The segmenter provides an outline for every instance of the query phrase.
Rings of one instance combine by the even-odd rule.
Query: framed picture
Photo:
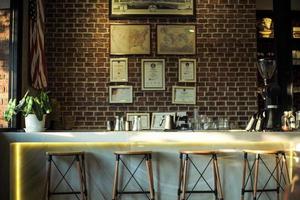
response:
[[[111,58],[110,61],[110,82],[127,82],[128,80],[128,59],[126,58]]]
[[[179,59],[179,82],[196,82],[196,59]]]
[[[196,26],[194,25],[186,25],[180,24],[182,25],[157,25],[157,54],[172,55],[192,55],[196,54]]]
[[[109,86],[109,103],[132,103],[133,101],[133,90],[132,86]]]
[[[165,0],[137,0],[131,1],[133,0],[109,0],[109,14],[110,18],[127,18],[134,17],[153,16],[157,15],[158,16],[164,16],[168,15],[177,16],[182,16],[195,17],[195,11],[196,9],[195,0],[179,0],[175,1]]]
[[[142,70],[142,90],[165,90],[165,60],[163,59],[142,59],[141,64]]]
[[[110,27],[110,54],[113,55],[130,55],[145,54],[149,55],[150,53],[150,25],[137,25],[129,24],[131,25],[125,24],[111,24]]]
[[[150,114],[148,113],[127,113],[127,121],[132,121],[133,123],[134,116],[140,116],[141,118],[141,129],[144,130],[150,129]]]
[[[187,87],[177,86],[173,86],[172,89],[172,103],[175,104],[196,104],[196,87]]]
[[[165,116],[168,115],[172,115],[174,120],[175,120],[176,113],[174,112],[160,112],[156,113],[152,113],[151,128],[152,129],[159,130],[163,130],[165,126]]]

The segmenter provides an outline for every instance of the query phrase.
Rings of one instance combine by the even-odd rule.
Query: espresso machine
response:
[[[264,59],[259,59],[257,63],[258,70],[264,82],[264,85],[261,92],[260,93],[264,101],[264,108],[261,115],[262,115],[263,121],[262,126],[262,130],[266,130],[275,131],[280,129],[280,114],[278,110],[278,97],[280,94],[280,88],[278,84],[277,83],[276,78],[272,78],[276,70],[276,62],[274,59],[266,58],[262,58]]]

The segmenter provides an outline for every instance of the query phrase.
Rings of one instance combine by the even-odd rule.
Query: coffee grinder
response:
[[[264,121],[263,130],[279,130],[280,128],[280,116],[278,112],[278,97],[280,93],[280,88],[276,81],[272,81],[272,78],[276,69],[276,62],[274,59],[266,58],[262,58],[264,59],[259,59],[257,63],[258,69],[259,72],[264,81],[264,86],[261,93],[262,97],[264,101]]]

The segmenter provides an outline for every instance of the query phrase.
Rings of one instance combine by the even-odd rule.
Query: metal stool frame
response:
[[[250,167],[250,163],[248,159],[248,152],[244,152],[244,157],[243,176],[242,181],[241,200],[244,200],[245,193],[247,193],[251,192],[253,195],[253,200],[258,200],[264,192],[265,194],[266,192],[267,198],[271,200],[270,195],[269,197],[268,192],[276,192],[277,194],[277,200],[281,199],[280,198],[280,190],[284,191],[284,187],[282,182],[283,180],[284,184],[290,183],[289,173],[286,158],[285,152],[281,151],[279,151],[268,155],[275,155],[275,159],[276,163],[272,171],[265,162],[261,156],[261,153],[256,153],[255,156],[255,161],[253,162],[251,166]],[[256,188],[258,184],[259,170],[259,165],[260,161],[269,173],[269,176],[266,182],[261,189]],[[271,188],[267,189],[268,184],[272,178],[276,183],[276,188]],[[251,189],[246,189],[247,186],[250,178],[251,182]],[[283,168],[285,168],[286,172],[286,177],[284,174]],[[248,167],[249,172],[247,177],[246,178],[247,169]],[[254,172],[254,181],[252,177],[252,176]],[[276,173],[276,178],[274,175],[275,171]]]
[[[189,154],[198,155],[208,155],[207,153],[203,154],[199,153],[186,153],[180,152],[180,162],[179,179],[178,196],[178,200],[187,200],[194,193],[212,193],[215,195],[215,199],[218,200],[224,200],[223,195],[220,178],[219,168],[218,167],[217,154],[213,152],[208,154],[212,156],[202,171],[201,172],[190,157]],[[191,163],[194,168],[195,168],[199,175],[199,177],[194,185],[191,190],[187,190],[186,188],[187,178],[188,169],[188,165],[189,161]],[[214,181],[214,190],[212,187],[208,182],[203,175],[206,171],[208,169],[209,165],[212,165],[213,169]],[[195,190],[196,187],[201,179],[203,179],[203,180],[209,188],[209,190]],[[188,195],[186,198],[186,193],[188,193]]]
[[[143,155],[143,157],[137,166],[132,172],[126,164],[121,158],[121,154],[117,153],[115,153],[116,157],[115,167],[115,171],[113,189],[113,196],[112,200],[115,200],[120,199],[122,194],[145,194],[145,195],[149,200],[153,200],[155,199],[154,194],[155,193],[154,188],[153,176],[152,165],[151,161],[152,159],[151,153],[131,154],[123,154],[123,156],[128,155],[134,155],[136,156]],[[134,175],[140,167],[143,162],[144,160],[146,163],[147,170],[148,174],[149,186],[149,191],[145,191]],[[130,176],[124,186],[120,191],[119,189],[119,184],[118,186],[119,180],[119,165],[120,161],[127,171],[129,172]],[[140,191],[125,191],[127,187],[132,179],[136,182],[140,189]],[[150,194],[150,197],[147,195]]]
[[[82,153],[73,153],[75,154],[69,153],[56,153],[52,154],[50,153],[46,153],[48,154],[47,170],[46,191],[45,200],[50,200],[51,196],[54,195],[73,195],[79,200],[87,200],[87,189],[86,178],[84,160],[84,154]],[[65,177],[68,173],[74,164],[76,162],[77,166],[77,170],[79,175],[80,181],[80,191],[75,191],[74,189]],[[70,156],[74,157],[72,160],[71,164],[68,166],[67,170],[63,173],[59,168],[57,164],[53,159],[53,156]],[[52,192],[51,189],[51,175],[52,163],[55,168],[59,173],[61,176],[60,180],[58,181],[53,190]],[[56,192],[56,191],[60,185],[64,180],[68,187],[71,191],[69,192]],[[81,196],[81,198],[78,197],[79,193]]]

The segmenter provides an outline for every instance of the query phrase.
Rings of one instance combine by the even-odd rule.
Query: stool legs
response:
[[[247,169],[247,153],[244,153],[244,157],[243,168],[242,183],[241,199],[242,200],[244,200],[245,188],[245,184]]]
[[[216,154],[213,154],[213,161],[214,175],[216,178],[215,187],[217,190],[217,195],[218,199],[223,200],[223,193],[221,185],[220,175],[218,165],[217,158]],[[220,193],[220,197],[219,195]]]
[[[253,196],[253,200],[256,200],[257,198],[257,191],[258,177],[259,163],[260,155],[258,154],[256,154],[255,163],[254,179],[254,187]]]
[[[148,173],[148,177],[150,190],[150,199],[153,200],[154,198],[154,190],[153,175],[151,157],[151,155],[147,155],[146,160],[146,165]]]
[[[87,189],[86,178],[84,162],[84,156],[83,154],[75,153],[54,153],[56,154],[51,153],[53,154],[48,154],[47,167],[46,173],[47,173],[46,183],[45,188],[46,186],[45,198],[46,200],[50,200],[51,196],[54,195],[76,195],[77,199],[79,199],[78,194],[80,194],[80,199],[83,200],[87,200]],[[72,166],[76,161],[76,166],[79,178],[80,184],[80,191],[74,191],[72,187],[65,177],[67,173],[68,173]],[[69,166],[68,170],[63,174],[56,164],[53,159],[53,156],[70,156],[74,157],[72,162]],[[58,171],[61,176],[60,180],[56,185],[52,192],[51,190],[51,177],[52,164],[53,162],[53,165]],[[56,190],[63,180],[65,181],[71,190],[69,193],[69,191],[63,192],[56,192]]]
[[[180,158],[179,156],[180,160],[179,173],[179,179],[178,192],[178,196],[177,200],[180,200],[181,194],[182,188],[183,190],[182,186],[182,184],[183,176],[182,178],[183,174],[183,164],[184,166],[183,162],[184,164],[183,155],[184,154],[180,153]]]
[[[202,172],[199,171],[192,160],[190,158],[188,153],[180,153],[179,177],[178,200],[185,200],[193,193],[214,193],[215,197],[216,200],[223,200],[223,194],[221,184],[220,175],[218,166],[217,155],[215,154],[209,154],[211,155],[211,159],[208,163],[205,168]],[[187,180],[188,168],[189,162],[195,167],[198,172],[200,176],[198,180],[191,191],[187,190]],[[211,165],[214,179],[214,189],[212,189],[210,185],[207,182],[203,175],[209,165]],[[202,190],[198,191],[194,190],[198,182],[201,178],[204,180],[210,189],[211,190]],[[188,193],[190,194],[186,197],[187,192]],[[200,154],[194,154],[197,155],[202,155]],[[207,154],[202,154],[205,155]]]
[[[149,196],[147,194],[150,194],[150,200],[154,200],[155,198],[154,183],[153,179],[152,158],[151,153],[139,153],[125,154],[115,153],[116,157],[115,165],[114,178],[113,189],[112,196],[112,200],[118,200],[121,196],[123,194],[143,194],[147,195],[147,196],[149,200]],[[140,165],[144,160],[146,165],[148,178],[149,187],[149,191],[144,191],[143,189],[135,177],[135,174]],[[134,171],[135,172],[131,172],[130,170],[121,158],[121,155],[125,156],[125,155],[129,156],[130,155],[137,155],[141,156],[142,155],[144,156],[142,160],[141,160],[139,164]],[[120,161],[121,161],[131,176],[125,185],[123,189],[119,190],[119,169]],[[131,180],[133,180],[137,183],[140,188],[141,191],[124,191]]]
[[[80,189],[81,187],[80,191],[82,200],[87,200],[87,195],[86,184],[86,180],[84,164],[84,157],[83,155],[81,160],[78,154],[76,157],[77,167],[78,174],[80,178]]]
[[[45,199],[48,200],[50,199],[50,195],[51,179],[51,164],[52,156],[49,156],[47,162],[47,169],[46,174],[47,172],[46,188],[46,193],[45,197],[46,195]]]
[[[118,192],[117,190],[118,186],[118,179],[119,169],[119,165],[120,155],[116,155],[115,167],[114,178],[113,191],[113,195],[112,193],[113,197],[112,200],[117,200]]]
[[[188,160],[189,156],[187,155],[185,155],[183,170],[183,173],[182,178],[183,176],[182,189],[181,200],[185,200],[186,188],[187,174],[187,170]]]
[[[280,151],[275,152],[271,153],[267,153],[265,155],[274,156],[275,160],[275,167],[271,169],[264,160],[259,150],[257,153],[255,151],[255,159],[250,168],[250,166],[247,155],[247,152],[244,153],[244,162],[242,182],[241,196],[241,200],[244,200],[244,194],[247,192],[251,192],[253,196],[253,200],[259,199],[264,192],[267,196],[271,192],[276,192],[276,200],[280,200],[280,190],[284,190],[284,186],[281,180],[283,180],[285,185],[289,181],[289,176],[288,167],[286,161],[285,153]],[[264,166],[268,173],[268,178],[263,186],[258,187],[260,165]],[[276,182],[276,186],[272,188],[269,183],[272,179]],[[251,188],[246,190],[249,178],[251,181]],[[284,168],[285,168],[287,176],[288,181],[287,182],[284,173]],[[247,163],[249,166],[249,171],[247,176]],[[254,180],[252,184],[252,175],[254,175]]]

